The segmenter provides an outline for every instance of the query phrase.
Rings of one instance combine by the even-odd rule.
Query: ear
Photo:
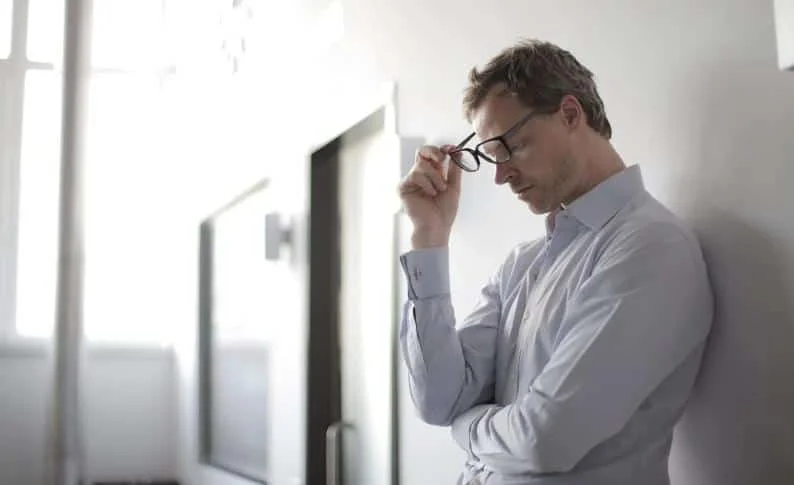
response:
[[[576,97],[572,95],[566,95],[561,99],[560,112],[564,124],[568,129],[572,131],[578,128],[581,123],[585,122],[585,114],[581,105]]]

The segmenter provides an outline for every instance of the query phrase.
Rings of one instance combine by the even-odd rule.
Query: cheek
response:
[[[547,173],[553,170],[555,163],[562,155],[562,146],[553,139],[546,139],[542,140],[537,140],[532,144],[527,147],[521,157],[524,165],[527,169],[537,173]]]
[[[545,149],[541,147],[537,147],[537,149],[531,149],[521,156],[516,166],[521,175],[524,180],[540,185],[545,185],[549,183],[554,176],[555,157]]]

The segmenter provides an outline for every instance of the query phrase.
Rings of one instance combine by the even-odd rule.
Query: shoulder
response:
[[[605,226],[597,239],[598,251],[597,261],[601,264],[608,264],[617,260],[640,259],[649,265],[668,264],[673,261],[689,265],[689,271],[705,272],[705,264],[700,245],[695,234],[689,226],[662,204],[646,192],[625,207]]]

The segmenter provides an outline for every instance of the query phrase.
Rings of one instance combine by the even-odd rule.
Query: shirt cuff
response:
[[[401,255],[400,260],[408,285],[408,296],[411,301],[449,294],[449,256],[447,247],[414,250]]]
[[[486,413],[494,405],[485,404],[476,406],[461,414],[453,421],[451,429],[452,435],[457,444],[466,452],[468,458],[476,460],[477,458],[473,453],[471,447],[471,429]]]

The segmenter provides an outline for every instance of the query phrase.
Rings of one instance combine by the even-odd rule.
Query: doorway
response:
[[[387,132],[386,108],[374,112],[311,155],[309,223],[309,309],[307,425],[306,436],[306,485],[399,485],[396,322],[397,297],[396,284],[396,217],[398,207],[396,189],[400,173],[400,150],[398,136]]]

